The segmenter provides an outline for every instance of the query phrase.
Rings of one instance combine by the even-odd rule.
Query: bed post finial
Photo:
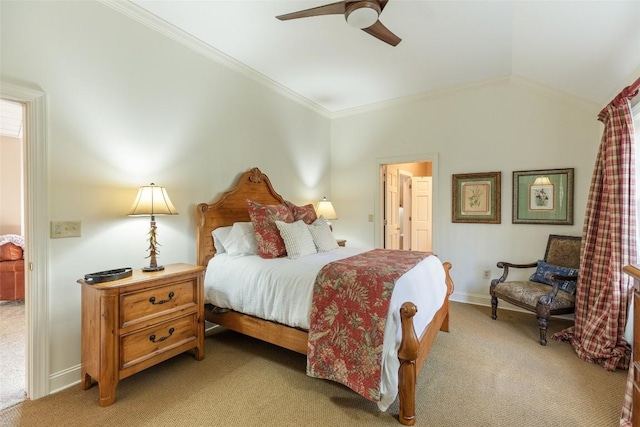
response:
[[[250,170],[249,181],[255,183],[261,183],[262,181],[262,172],[256,167],[255,167]]]
[[[400,399],[399,418],[400,423],[404,425],[415,425],[415,389],[417,372],[416,365],[419,349],[419,341],[413,325],[413,318],[418,310],[415,304],[408,302],[404,302],[400,309],[402,336],[402,340],[398,352],[398,357],[400,362],[398,383]]]

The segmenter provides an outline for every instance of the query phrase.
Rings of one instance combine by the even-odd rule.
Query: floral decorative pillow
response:
[[[545,261],[539,260],[534,274],[530,276],[529,280],[532,281],[549,285],[553,284],[551,280],[546,277],[547,274],[555,274],[565,276],[577,276],[579,270],[571,268],[563,267],[547,263]],[[559,282],[559,289],[571,294],[575,294],[576,284],[577,280],[564,280]]]
[[[278,229],[275,223],[276,220],[288,223],[294,222],[293,214],[285,204],[273,205],[263,205],[248,199],[246,201],[250,217],[254,227],[258,250],[258,254],[263,258],[274,258],[286,256],[286,247]]]
[[[317,219],[317,215],[314,208],[312,204],[308,204],[304,206],[298,206],[286,200],[285,203],[292,213],[295,221],[302,220],[306,224],[311,224]]]

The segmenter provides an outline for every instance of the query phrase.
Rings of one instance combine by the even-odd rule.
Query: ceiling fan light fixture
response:
[[[360,1],[362,2],[357,2],[350,5],[345,12],[345,17],[348,24],[353,27],[361,29],[368,28],[377,22],[380,12],[380,8],[377,2],[367,1]]]

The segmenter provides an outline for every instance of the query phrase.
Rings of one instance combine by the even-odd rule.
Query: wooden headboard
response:
[[[215,254],[212,231],[219,227],[232,225],[236,222],[250,222],[246,199],[250,199],[260,204],[269,205],[284,203],[284,199],[274,190],[267,175],[263,174],[258,168],[254,168],[242,174],[234,186],[222,195],[220,199],[211,204],[201,203],[197,205],[197,263],[205,267],[209,261]]]

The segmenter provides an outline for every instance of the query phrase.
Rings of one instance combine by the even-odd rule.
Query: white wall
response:
[[[79,379],[80,347],[80,286],[75,282],[86,273],[126,266],[138,268],[146,264],[148,218],[126,217],[139,186],[153,182],[166,187],[180,215],[157,218],[160,247],[159,263],[195,262],[195,205],[200,202],[210,202],[230,187],[240,173],[256,166],[269,175],[276,190],[295,203],[312,203],[329,193],[329,152],[330,120],[225,67],[218,64],[99,3],[79,1],[1,2],[0,7],[0,73],[3,79],[38,86],[47,94],[48,114],[50,220],[82,220],[82,237],[49,240],[49,294],[52,390]]]
[[[368,214],[379,215],[373,203],[378,188],[377,169],[378,159],[399,156],[420,156],[426,153],[436,153],[438,160],[438,172],[433,180],[438,199],[434,207],[434,251],[444,260],[453,262],[452,276],[456,286],[453,299],[489,305],[488,289],[490,280],[482,279],[482,270],[491,270],[491,278],[499,277],[496,261],[531,262],[543,257],[548,234],[581,235],[586,200],[602,128],[596,117],[598,110],[595,106],[552,92],[516,78],[395,104],[332,120],[331,157],[332,200],[340,214],[340,220],[334,221],[334,232],[347,240],[349,245],[374,246],[374,223],[368,221]],[[575,167],[574,226],[512,224],[512,171]],[[464,224],[451,222],[451,174],[502,171],[501,224]]]

